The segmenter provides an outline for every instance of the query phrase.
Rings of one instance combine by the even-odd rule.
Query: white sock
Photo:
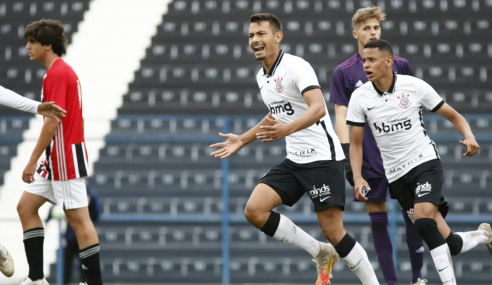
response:
[[[343,259],[346,264],[352,272],[356,274],[362,283],[364,285],[379,285],[378,281],[373,268],[368,259],[367,253],[366,252],[361,245],[357,242],[353,248],[347,256]]]
[[[442,245],[430,251],[430,252],[443,285],[456,285],[456,280],[454,272],[453,263],[452,263],[450,250],[448,245],[446,243]]]
[[[466,252],[474,248],[479,244],[486,244],[490,243],[490,239],[487,234],[484,230],[475,230],[477,231],[461,232],[455,233],[458,235],[462,238],[463,242],[463,244],[461,252],[462,253]]]
[[[319,242],[300,228],[293,223],[289,218],[281,214],[280,215],[280,221],[277,229],[273,237],[278,240],[283,242],[287,244],[292,244],[308,252],[313,258],[317,256],[320,250]]]

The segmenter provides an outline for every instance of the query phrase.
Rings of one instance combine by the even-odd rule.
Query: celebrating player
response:
[[[89,285],[102,285],[99,257],[100,250],[98,237],[88,212],[88,203],[85,182],[83,178],[87,176],[87,155],[84,136],[82,110],[82,99],[81,86],[77,76],[71,67],[60,58],[66,51],[66,42],[63,26],[59,21],[47,20],[42,19],[27,26],[24,35],[31,60],[40,62],[46,66],[48,70],[43,80],[42,96],[44,100],[51,101],[68,110],[67,116],[58,121],[52,118],[46,118],[38,140],[28,163],[23,172],[22,179],[28,184],[20,200],[17,208],[24,232],[24,242],[26,254],[29,265],[29,275],[22,281],[21,285],[48,285],[43,272],[43,251],[44,231],[42,223],[37,210],[46,202],[63,205],[67,221],[75,231],[79,245],[81,262],[86,274]],[[46,156],[45,160],[37,167],[39,158],[45,150]]]
[[[257,81],[263,100],[270,112],[261,122],[242,135],[231,134],[219,134],[227,141],[211,145],[210,148],[221,148],[212,153],[213,157],[222,158],[229,157],[246,145],[258,139],[264,142],[272,142],[285,138],[287,145],[287,158],[264,175],[253,191],[246,205],[245,214],[247,220],[254,226],[266,234],[282,242],[300,247],[306,251],[313,257],[318,270],[317,285],[324,285],[329,282],[331,270],[338,254],[359,278],[363,284],[379,284],[365,251],[345,230],[342,221],[345,199],[343,168],[344,153],[332,126],[317,77],[311,65],[301,58],[291,55],[279,49],[283,36],[280,23],[274,14],[261,13],[250,16],[249,44],[257,60],[261,60],[263,67],[257,74]],[[307,192],[313,204],[322,232],[331,244],[319,242],[293,223],[289,218],[272,210],[281,204],[292,206],[300,199]]]
[[[364,71],[369,81],[354,91],[348,107],[347,124],[352,125],[350,154],[356,197],[360,202],[366,200],[362,192],[364,187],[370,189],[371,185],[362,177],[361,171],[363,159],[362,143],[364,135],[364,128],[366,120],[381,152],[391,194],[396,198],[409,217],[415,224],[420,235],[428,246],[442,283],[448,285],[455,285],[456,281],[451,256],[470,250],[479,244],[486,244],[489,249],[492,241],[492,230],[489,224],[480,224],[478,231],[453,234],[444,219],[448,211],[447,201],[442,195],[443,171],[439,155],[435,144],[429,137],[423,123],[422,112],[423,107],[437,113],[453,123],[456,128],[465,138],[459,143],[467,148],[464,156],[470,157],[478,153],[479,147],[467,121],[443,100],[429,84],[415,77],[393,73],[393,52],[389,43],[383,40],[374,40],[365,44],[362,56]]]
[[[346,158],[345,170],[348,182],[354,186],[349,156],[350,140],[348,127],[346,123],[347,109],[352,93],[368,80],[364,71],[361,57],[365,44],[371,40],[379,39],[381,35],[381,21],[385,20],[385,14],[380,7],[369,7],[357,10],[352,19],[353,30],[352,34],[358,43],[358,53],[337,67],[334,72],[331,83],[330,97],[329,101],[335,104],[335,110],[336,120],[335,124],[336,132],[342,144]],[[380,152],[375,140],[370,130],[370,126],[366,124],[363,145],[363,165],[362,174],[367,180],[371,189],[363,199],[370,217],[374,246],[378,257],[378,261],[387,285],[397,285],[398,283],[393,257],[393,249],[387,228],[388,216],[385,204],[388,190],[388,182],[386,178]],[[414,225],[403,210],[402,212],[406,225],[406,239],[410,255],[412,270],[412,285],[419,285],[426,284],[426,280],[422,279],[421,272],[423,265],[423,241]],[[410,65],[406,59],[394,56],[393,70],[399,74],[413,75]],[[354,193],[353,200],[357,201]]]

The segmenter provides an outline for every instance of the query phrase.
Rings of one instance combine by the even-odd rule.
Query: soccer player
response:
[[[24,97],[10,90],[0,86],[0,104],[9,107],[17,109],[21,111],[28,112],[36,114],[40,114],[46,117],[50,117],[59,120],[59,118],[64,117],[67,112],[52,102],[47,102],[41,103]],[[5,276],[10,277],[14,274],[15,268],[12,257],[4,246],[0,242],[0,270]]]
[[[350,185],[354,186],[349,156],[350,141],[349,134],[349,129],[346,123],[347,108],[353,91],[369,80],[364,72],[361,57],[365,44],[371,40],[379,39],[381,35],[380,23],[385,19],[385,14],[380,7],[370,7],[357,10],[352,19],[353,30],[352,34],[358,43],[358,53],[337,67],[334,72],[331,83],[330,97],[329,101],[335,104],[335,110],[336,120],[335,124],[336,132],[342,144],[346,158],[345,170],[347,179]],[[369,183],[371,191],[365,196],[364,200],[370,219],[374,245],[383,275],[388,285],[398,285],[397,278],[393,257],[393,249],[387,228],[388,218],[385,202],[388,190],[388,181],[385,176],[381,155],[370,129],[370,125],[366,125],[363,143],[363,166],[362,173]],[[409,251],[412,268],[412,275],[411,284],[416,285],[426,284],[425,279],[421,279],[421,270],[423,266],[423,241],[414,225],[403,210],[402,212],[406,225],[406,239]],[[399,74],[414,75],[406,59],[394,56],[393,71]],[[357,201],[354,194],[353,200]]]
[[[23,172],[22,179],[28,184],[20,200],[17,208],[24,232],[24,244],[29,267],[29,275],[22,281],[21,285],[43,285],[47,284],[43,271],[43,251],[44,231],[42,223],[37,210],[46,202],[63,205],[67,221],[74,230],[81,250],[79,254],[83,268],[86,273],[89,285],[102,285],[99,257],[100,248],[97,233],[89,216],[85,180],[82,178],[87,176],[87,155],[84,136],[82,110],[82,99],[81,86],[77,76],[71,67],[60,58],[66,51],[67,41],[64,34],[63,25],[58,21],[41,19],[28,25],[25,30],[24,35],[31,60],[41,62],[48,70],[43,80],[43,87],[42,92],[43,100],[52,101],[68,111],[67,116],[60,121],[50,118],[46,118],[38,140],[30,159]],[[37,167],[39,158],[45,150],[46,156],[43,162]]]
[[[442,283],[448,285],[456,284],[451,256],[470,250],[479,244],[486,244],[489,249],[492,239],[492,230],[489,224],[481,224],[476,232],[452,233],[444,218],[448,211],[447,201],[442,195],[443,171],[439,155],[435,144],[429,137],[425,129],[422,118],[422,107],[437,113],[453,123],[455,127],[465,138],[459,143],[467,148],[464,156],[470,157],[478,153],[479,147],[467,121],[443,100],[429,84],[412,76],[393,73],[393,52],[389,43],[383,40],[373,40],[365,45],[362,56],[364,71],[371,82],[367,82],[354,91],[348,107],[347,124],[352,125],[350,155],[353,174],[356,198],[360,201],[366,200],[363,193],[363,187],[370,189],[371,185],[362,177],[361,170],[363,158],[362,144],[365,133],[364,127],[366,120],[381,152],[391,194],[396,197],[400,205],[415,224],[420,235],[428,246]]]
[[[269,111],[262,121],[242,135],[230,134],[219,134],[227,141],[211,145],[210,148],[221,148],[211,153],[212,156],[223,159],[237,152],[246,145],[258,139],[264,142],[272,142],[285,138],[287,145],[287,158],[268,172],[262,177],[250,196],[245,209],[245,216],[248,221],[267,235],[285,243],[294,245],[308,252],[313,258],[318,270],[318,279],[315,285],[324,285],[328,283],[333,265],[337,258],[337,253],[364,284],[379,284],[365,251],[345,230],[342,221],[345,197],[343,170],[344,154],[339,141],[333,130],[316,74],[310,64],[301,58],[291,55],[279,49],[283,36],[280,23],[275,15],[266,13],[259,13],[250,16],[249,44],[257,60],[261,60],[263,67],[257,74],[257,81],[263,100]],[[300,199],[306,191],[313,203],[321,230],[331,244],[319,242],[293,223],[289,218],[272,210],[282,204],[292,206]]]

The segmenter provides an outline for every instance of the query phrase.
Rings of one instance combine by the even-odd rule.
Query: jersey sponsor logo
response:
[[[355,88],[357,88],[363,85],[362,81],[360,80],[356,83]]]
[[[419,198],[428,194],[430,194],[430,193],[432,189],[432,185],[428,182],[424,183],[426,184],[418,184],[418,186],[416,188],[416,194]]]
[[[272,115],[278,114],[285,113],[290,116],[294,114],[294,109],[293,109],[291,104],[282,100],[283,101],[278,101],[268,104],[268,106]]]
[[[401,119],[390,121],[385,124],[384,121],[380,126],[375,121],[374,125],[375,129],[379,131],[379,133],[390,133],[402,130],[409,130],[412,128],[411,119],[410,119],[405,118]]]
[[[276,83],[275,86],[275,90],[277,93],[281,93],[284,89],[284,87],[282,83],[283,79],[284,78],[279,77],[273,81],[277,82]]]
[[[404,95],[406,94],[402,94],[402,95],[397,97],[399,100],[400,98],[399,106],[400,108],[407,109],[411,106],[411,101],[407,98],[411,95],[410,94]]]
[[[373,109],[377,106],[372,106],[374,107],[368,107],[367,109],[368,111]]]
[[[392,169],[390,169],[390,173],[394,174],[395,173],[399,172],[409,167],[413,164],[417,162],[425,156],[423,154],[419,154],[418,156],[403,164]]]
[[[313,185],[313,190],[309,190],[308,194],[312,199],[317,198],[319,197],[321,202],[322,202],[328,198],[331,197],[331,192],[329,186],[326,186],[324,183],[323,186],[319,188],[316,188],[316,185]],[[328,196],[330,197],[325,197]]]
[[[300,157],[305,158],[313,157],[317,155],[316,148],[309,148],[304,150],[298,151],[288,151],[289,154]]]
[[[424,183],[426,184],[419,184],[416,189],[417,193],[420,192],[430,192],[432,189],[432,185],[428,182]]]

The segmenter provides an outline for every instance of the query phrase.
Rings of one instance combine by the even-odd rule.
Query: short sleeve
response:
[[[353,96],[356,94],[352,94],[352,100],[350,100],[348,107],[347,116],[346,121],[347,125],[358,126],[364,126],[365,124],[365,115],[364,110],[360,103],[359,104],[358,96]]]
[[[295,77],[294,81],[300,91],[302,96],[306,92],[313,89],[321,89],[318,79],[314,70],[310,64],[304,60],[299,60],[293,68],[295,71]]]
[[[418,93],[421,99],[422,105],[432,112],[436,112],[444,103],[444,101],[442,98],[429,84],[422,80],[419,80],[418,83],[417,87]]]
[[[329,102],[345,106],[347,107],[349,105],[350,97],[351,94],[348,93],[345,87],[345,78],[343,73],[340,67],[337,67],[335,70],[331,80],[330,95]]]
[[[54,101],[56,105],[57,105],[63,109],[66,109],[66,105],[67,83],[62,78],[56,75],[49,75],[43,80],[43,85],[44,101],[49,102]]]

